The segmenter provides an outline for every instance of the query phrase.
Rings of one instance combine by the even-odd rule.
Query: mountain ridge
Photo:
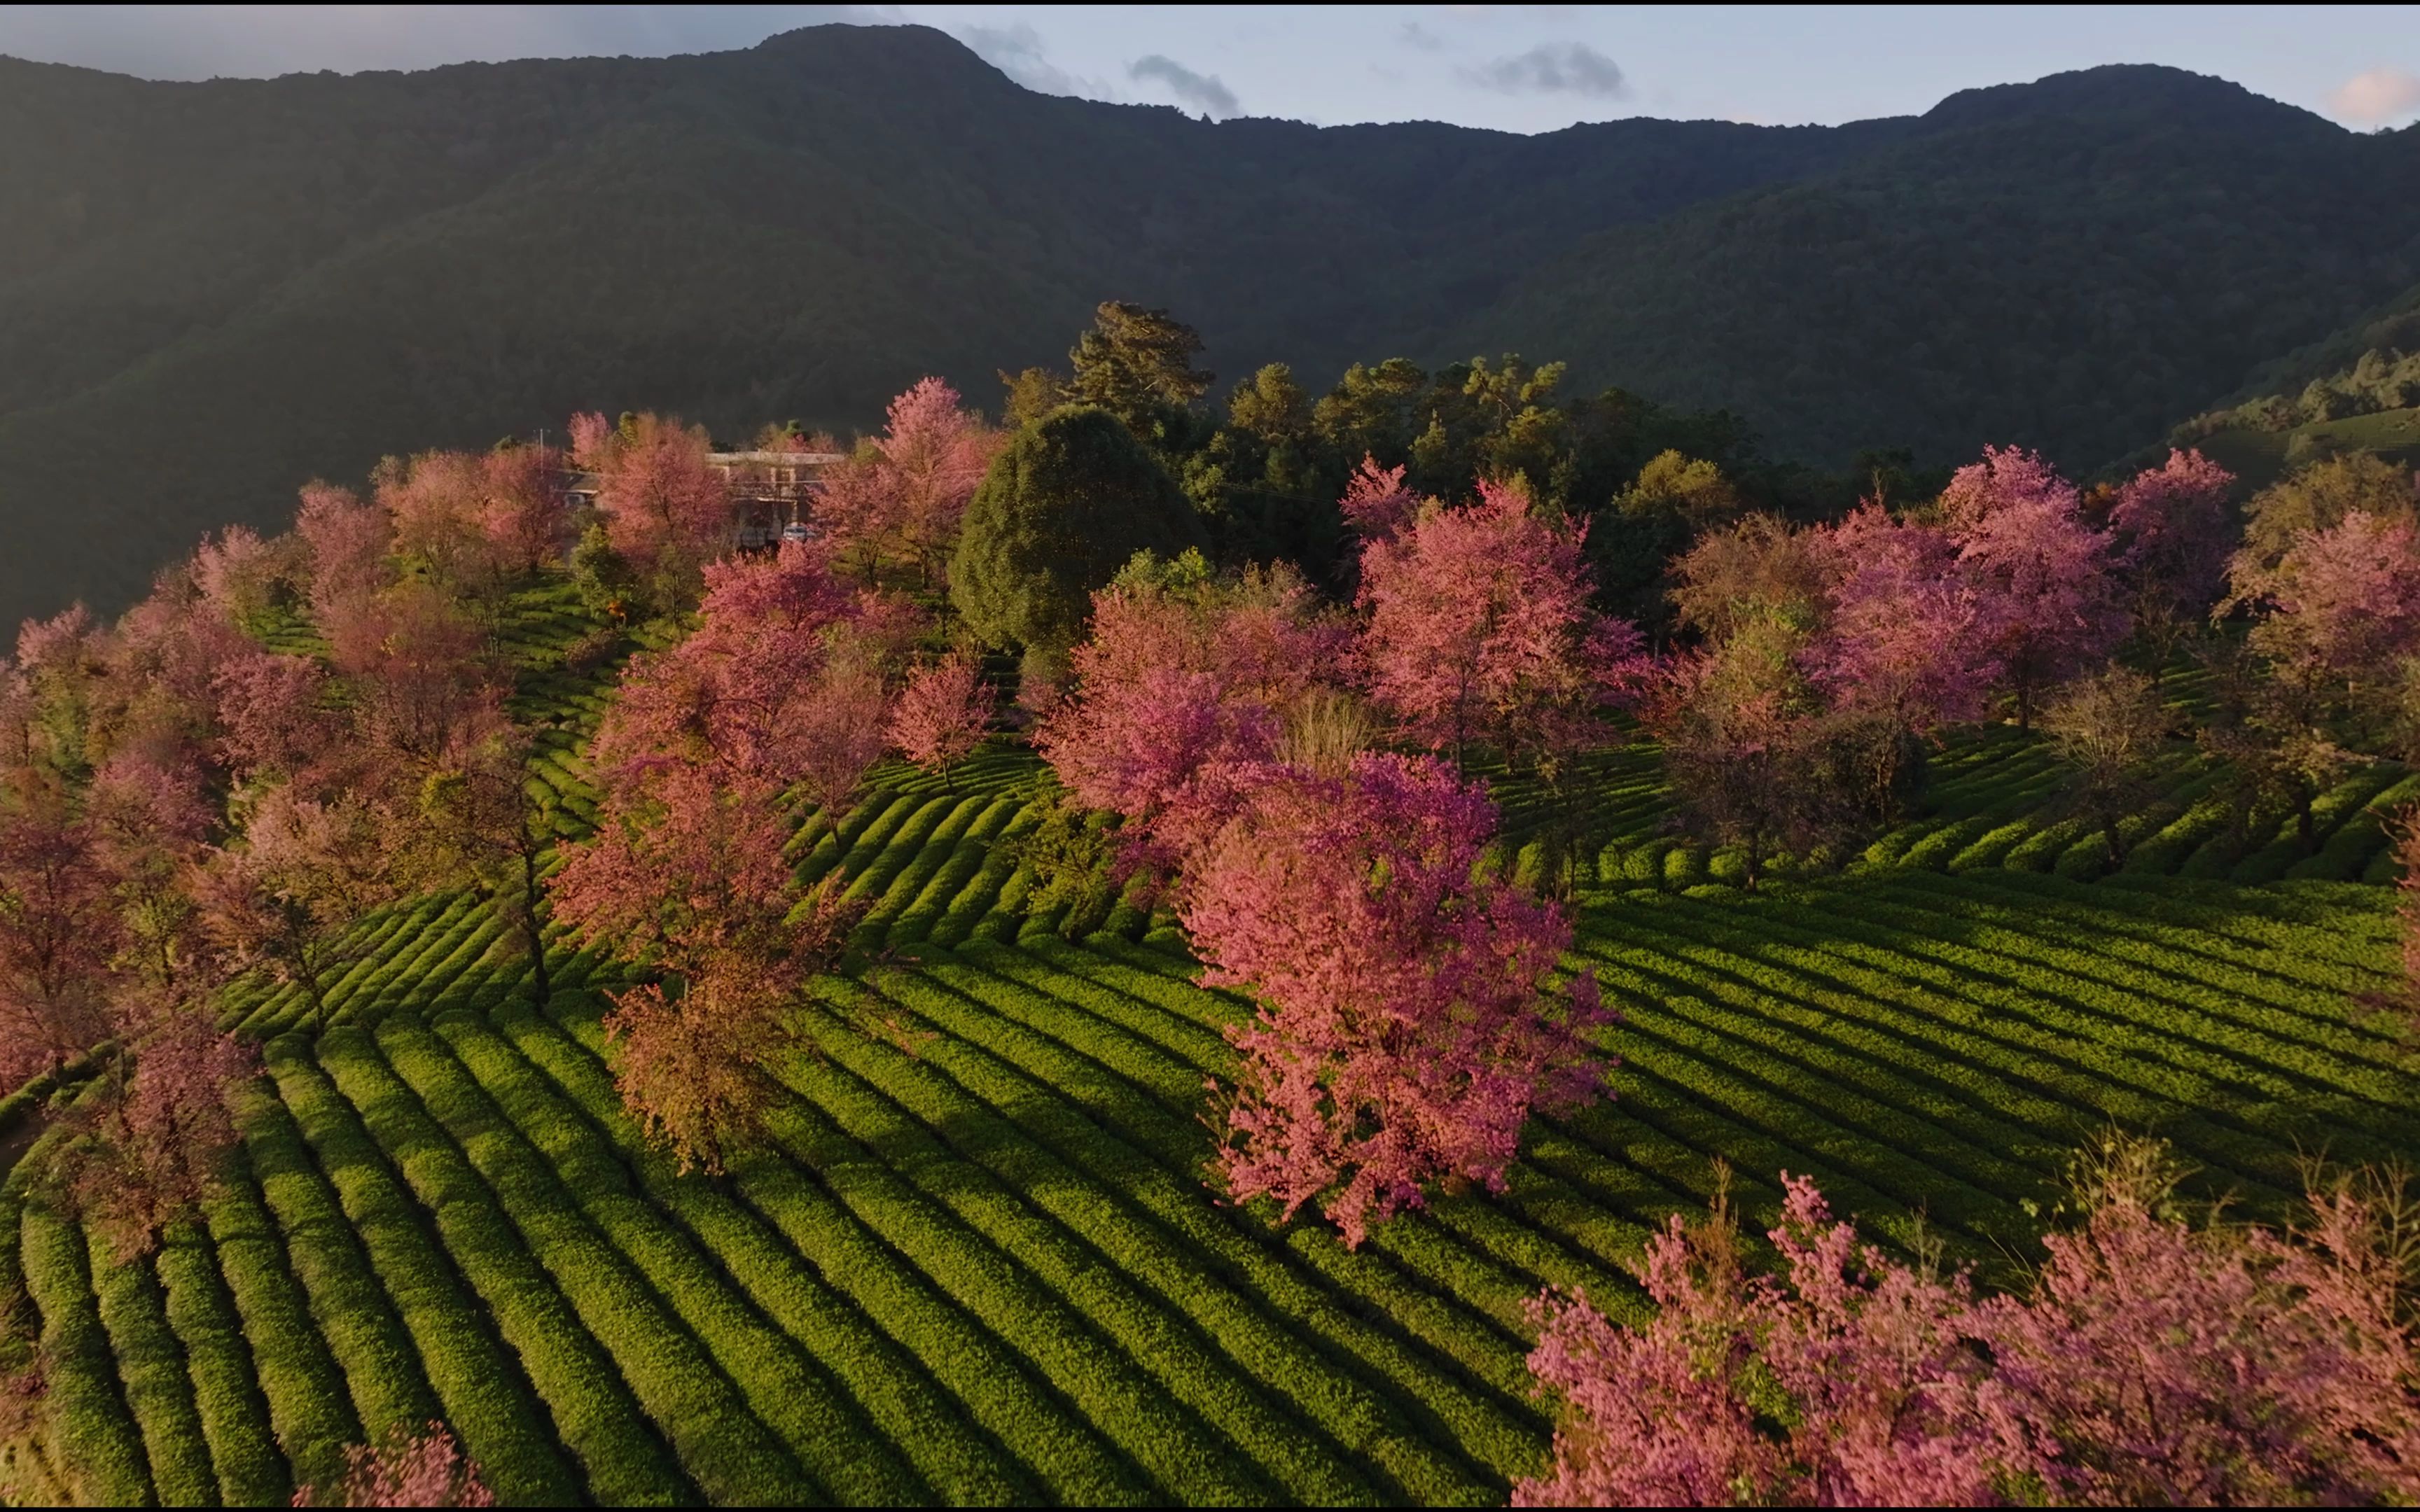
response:
[[[1432,364],[1507,349],[1572,362],[1575,385],[1619,382],[1660,400],[1739,409],[1785,454],[1830,461],[1861,445],[1910,442],[1935,454],[2003,438],[2072,453],[2124,449],[2200,408],[2258,361],[2312,338],[2420,274],[2420,208],[2278,218],[2280,173],[2236,175],[2178,146],[2199,135],[2261,145],[2322,193],[2368,174],[2395,208],[2412,174],[2372,170],[2397,151],[2219,80],[2129,65],[1954,95],[1926,114],[1821,128],[1625,119],[1528,136],[1425,123],[1325,128],[1035,95],[937,31],[822,26],[722,54],[457,65],[420,72],[172,84],[0,59],[0,508],[20,546],[0,567],[0,616],[125,600],[205,528],[280,524],[307,476],[358,477],[380,455],[557,425],[573,407],[675,409],[729,434],[780,417],[845,429],[872,424],[889,393],[936,371],[984,402],[993,369],[1053,361],[1103,297],[1168,305],[1202,329],[1223,381],[1281,359],[1316,393],[1347,363],[1404,354]],[[2085,414],[2038,403],[1971,361],[1891,378],[1884,368],[1927,343],[1989,343],[1997,290],[1910,218],[1997,214],[2011,190],[2052,204],[2130,150],[2149,155],[2132,192],[2216,205],[2224,246],[2171,249],[2211,290],[2304,278],[2334,265],[2273,244],[2315,237],[2343,269],[2238,343],[2193,343],[2186,313],[2136,321],[2158,372]],[[2034,284],[2081,289],[2032,342],[2105,369],[2121,332],[2094,329],[2097,294],[2155,305],[2165,293],[2128,260],[2126,208],[2084,206],[2069,216],[2111,265],[2052,249]],[[1857,303],[1858,267],[1898,245],[1943,262],[1926,330]],[[2025,383],[2057,367],[2028,349]]]

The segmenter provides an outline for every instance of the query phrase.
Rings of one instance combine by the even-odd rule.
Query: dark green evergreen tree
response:
[[[989,645],[1057,652],[1081,639],[1091,591],[1107,583],[1138,551],[1150,549],[1167,558],[1206,543],[1195,510],[1172,477],[1116,416],[1101,407],[1067,407],[1019,431],[998,457],[969,506],[951,578],[953,602],[970,628]]]

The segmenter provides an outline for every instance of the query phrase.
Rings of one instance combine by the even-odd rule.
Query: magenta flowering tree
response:
[[[1586,526],[1543,517],[1519,489],[1481,482],[1479,501],[1463,508],[1426,507],[1392,535],[1373,537],[1362,548],[1360,603],[1368,616],[1359,654],[1372,696],[1410,738],[1435,750],[1450,750],[1458,766],[1475,739],[1546,750],[1573,742],[1602,710],[1617,702],[1642,641],[1634,626],[1601,616],[1590,607],[1590,582],[1582,554]]]
[[[580,942],[679,981],[677,993],[651,980],[618,993],[606,1028],[617,1051],[616,1086],[631,1114],[688,1165],[719,1171],[731,1152],[754,1138],[768,1094],[761,1069],[789,1042],[785,1015],[799,985],[840,954],[858,910],[841,900],[838,877],[805,889],[783,853],[792,833],[783,796],[793,791],[830,810],[846,799],[884,747],[889,710],[876,656],[854,626],[866,600],[835,581],[819,554],[791,543],[772,559],[709,563],[699,627],[681,641],[633,660],[592,749],[606,795],[597,839],[574,852],[548,884],[555,915]]]
[[[945,569],[967,507],[1004,439],[962,406],[961,395],[943,379],[927,376],[895,397],[887,409],[885,432],[831,472],[815,512],[832,540],[858,551],[868,571],[881,552],[895,552],[915,562],[926,586],[945,587]]]
[[[1983,459],[1958,471],[1941,501],[1961,571],[1983,597],[1986,608],[1978,624],[2016,704],[2020,728],[2029,728],[2034,708],[2043,691],[2106,658],[2125,634],[2127,620],[2112,572],[2111,537],[2083,520],[2078,491],[2034,453],[2018,448],[1986,448]]]
[[[1077,688],[1045,718],[1035,740],[1063,785],[1085,807],[1118,811],[1161,864],[1173,863],[1224,822],[1240,794],[1238,770],[1272,759],[1289,717],[1311,691],[1339,675],[1350,633],[1316,613],[1308,589],[1290,570],[1250,574],[1236,583],[1158,581],[1130,574],[1094,594],[1091,635],[1070,656]]]
[[[727,480],[710,464],[710,443],[705,430],[650,413],[628,416],[618,424],[594,413],[575,415],[570,422],[572,461],[596,478],[595,501],[614,551],[632,567],[654,577],[659,593],[690,587],[700,567],[728,548],[734,528]]]
[[[2420,646],[2420,533],[2412,522],[2353,511],[2330,529],[2301,532],[2274,568],[2246,574],[2237,592],[2266,610],[2250,634],[2254,648],[2267,657],[2278,678],[2355,693],[2363,683],[2382,679],[2394,659]]]
[[[391,529],[385,512],[342,488],[317,482],[303,488],[295,530],[304,545],[309,579],[308,599],[313,620],[323,626],[355,614],[394,579]]]
[[[1382,469],[1373,456],[1367,455],[1353,474],[1340,501],[1340,510],[1348,526],[1366,540],[1390,537],[1412,520],[1419,507],[1419,498],[1405,485],[1406,467]]]
[[[53,1173],[73,1211],[107,1240],[121,1259],[149,1251],[168,1226],[193,1216],[222,1174],[223,1162],[239,1138],[227,1102],[232,1088],[258,1072],[257,1048],[218,1032],[206,1011],[178,1007],[161,1013],[147,1026],[127,1011],[118,1014],[121,1036],[133,1043],[132,1074],[117,1072],[99,1094],[79,1103],[69,1120],[77,1137],[54,1157]]]
[[[2119,488],[2110,509],[2109,523],[2136,636],[2162,662],[2173,651],[2177,638],[2218,599],[2225,588],[2228,557],[2234,543],[2226,500],[2235,475],[2196,451],[2172,449],[2164,466],[2144,470]]]
[[[1957,545],[1939,528],[1893,518],[1882,506],[1869,502],[1834,526],[1813,532],[1812,550],[1828,581],[1828,615],[1803,657],[1812,682],[1840,706],[1878,713],[1910,733],[1930,734],[1942,725],[1973,721],[1982,716],[1991,688],[2001,675],[1991,604],[1983,591],[1959,574]]]
[[[1585,972],[1552,1009],[1544,983],[1571,935],[1558,910],[1474,870],[1496,824],[1492,803],[1434,759],[1364,754],[1334,779],[1290,768],[1262,772],[1233,818],[1198,854],[1185,876],[1181,920],[1208,968],[1204,982],[1249,990],[1261,1005],[1253,1018],[1229,1031],[1244,1060],[1226,1117],[1219,1169],[1233,1197],[1273,1196],[1289,1216],[1313,1199],[1356,1246],[1372,1222],[1420,1202],[1430,1182],[1467,1180],[1498,1192],[1531,1108],[1577,1106],[1600,1093],[1608,1066],[1589,1033],[1612,1018]]]
[[[960,648],[911,673],[899,694],[890,725],[890,740],[914,765],[943,776],[946,784],[954,766],[981,746],[997,703],[997,690],[981,676],[979,660],[970,650]]]
[[[84,1054],[106,1036],[110,1027],[111,961],[124,941],[110,874],[89,819],[77,812],[69,791],[44,774],[21,769],[0,774],[0,1072],[22,1079]]]
[[[2304,1232],[2289,1236],[2229,1224],[2198,1232],[2160,1212],[2157,1191],[2111,1183],[2080,1228],[2046,1236],[2049,1259],[2025,1293],[1978,1301],[1962,1276],[1939,1277],[1901,1265],[1833,1219],[1811,1180],[1785,1176],[1783,1221],[1769,1233],[1783,1263],[1778,1277],[1748,1275],[1722,1209],[1702,1227],[1673,1219],[1651,1241],[1639,1273],[1658,1311],[1639,1328],[1615,1324],[1576,1293],[1548,1292],[1532,1304],[1542,1334],[1530,1367],[1565,1403],[1552,1467],[1515,1487],[1515,1504],[1988,1505],[2014,1500],[2079,1504],[2264,1504],[2405,1501],[2420,1493],[2420,1351],[2396,1307],[2400,1274],[2380,1210],[2346,1189],[2314,1198]]]
[[[432,1421],[417,1433],[397,1426],[377,1445],[358,1444],[346,1448],[347,1471],[341,1481],[324,1492],[308,1484],[298,1489],[291,1502],[295,1507],[330,1506],[365,1508],[437,1507],[482,1508],[495,1505],[494,1495],[485,1483],[478,1464],[465,1455],[445,1425]]]
[[[525,573],[563,562],[572,544],[573,513],[566,484],[566,455],[555,448],[539,445],[517,445],[485,453],[481,459],[480,492],[476,521],[497,563],[509,571]]]
[[[192,556],[194,580],[204,600],[228,624],[249,629],[258,624],[271,605],[277,586],[290,569],[289,553],[278,550],[249,528],[239,525],[226,528],[214,538],[206,536]]]

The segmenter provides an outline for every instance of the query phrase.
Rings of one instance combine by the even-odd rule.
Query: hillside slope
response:
[[[1056,359],[1102,297],[1170,303],[1204,327],[1222,369],[1289,356],[1320,372],[1399,348],[1570,237],[1835,161],[1895,127],[1834,131],[1637,121],[1530,138],[1420,125],[1327,131],[1268,120],[1226,123],[1029,93],[936,32],[825,27],[716,56],[475,65],[415,74],[160,85],[0,59],[0,507],[20,522],[21,547],[0,569],[0,614],[50,606],[71,593],[120,599],[209,522],[280,520],[295,483],[314,472],[350,474],[405,443],[474,444],[561,420],[573,406],[666,406],[734,429],[785,415],[845,428],[870,422],[890,392],[934,370],[987,397],[994,368]]]
[[[2410,1038],[2360,1003],[2400,980],[2393,889],[2374,811],[2410,799],[2420,777],[2385,764],[2353,772],[2322,798],[2319,845],[2233,844],[2209,797],[2210,771],[2179,742],[2119,875],[2101,876],[2100,838],[2061,813],[2042,737],[1998,726],[1951,738],[1921,814],[1840,872],[1734,888],[1738,857],[1678,841],[1652,748],[1599,749],[1568,774],[1593,794],[1592,860],[1571,901],[1575,950],[1625,1017],[1606,1031],[1614,1100],[1529,1122],[1503,1192],[1439,1193],[1347,1251],[1323,1222],[1218,1199],[1205,1078],[1233,1079],[1238,996],[1210,990],[1145,879],[1097,905],[1063,902],[1019,846],[1060,798],[1035,753],[998,737],[945,778],[886,762],[845,812],[803,814],[786,853],[803,881],[839,877],[865,908],[853,968],[818,979],[798,1018],[810,1044],[770,1065],[768,1134],[716,1177],[679,1169],[622,1106],[601,1019],[628,969],[556,937],[545,1002],[496,905],[458,890],[409,897],[357,924],[320,1000],[260,973],[229,984],[222,1022],[260,1044],[267,1074],[238,1092],[241,1142],[195,1222],[129,1257],[70,1217],[42,1176],[98,1067],[82,1060],[0,1101],[0,1295],[41,1342],[37,1430],[0,1457],[0,1497],[29,1504],[274,1505],[342,1473],[345,1446],[442,1419],[505,1504],[1497,1504],[1547,1455],[1552,1417],[1523,1361],[1536,1337],[1526,1302],[1556,1285],[1634,1319],[1645,1303],[1629,1269],[1649,1232],[1726,1193],[1751,1232],[1777,1221],[1780,1171],[1809,1175],[1881,1244],[1931,1252],[1996,1288],[2023,1276],[2075,1149],[2119,1127],[2171,1140],[2193,1196],[2265,1223],[2289,1214],[2314,1158],[2383,1166],[2420,1155]],[[497,621],[515,720],[534,733],[529,792],[566,841],[590,832],[598,798],[582,754],[613,691],[615,656],[574,656],[603,628],[558,577],[518,593]],[[1540,780],[1493,773],[1516,872],[1535,867]],[[325,646],[306,622],[284,618],[263,643],[292,655]],[[2167,685],[2188,703],[2208,692],[2190,673]]]
[[[556,426],[574,407],[674,409],[730,434],[772,417],[861,427],[905,381],[939,371],[985,402],[994,369],[1055,359],[1103,297],[1168,304],[1202,329],[1225,377],[1282,358],[1323,385],[1346,363],[1401,353],[1432,363],[1514,347],[1667,400],[1743,409],[1782,454],[1829,461],[1862,444],[1913,442],[1947,456],[1986,437],[2038,441],[2079,466],[2154,435],[2270,355],[2318,336],[2420,274],[2419,134],[2363,138],[2229,86],[2168,70],[2104,69],[1953,98],[1926,116],[1797,130],[1630,119],[1528,138],[1431,124],[1322,129],[1039,96],[1017,87],[952,39],[924,29],[821,27],[728,54],[460,66],[418,73],[163,85],[0,58],[0,623],[81,596],[115,608],[209,525],[282,522],[303,478],[358,476],[382,453]]]
[[[1778,453],[1839,463],[1854,445],[1884,437],[1934,457],[1959,458],[1989,441],[2046,447],[2071,468],[2088,468],[2150,439],[2244,374],[2405,284],[2420,257],[2420,131],[2363,137],[2217,80],[2154,68],[2114,68],[1951,97],[1901,139],[1837,172],[1685,209],[1653,224],[1602,233],[1464,325],[1463,339],[1570,350],[1591,374],[1684,406],[1727,405],[1745,412]]]

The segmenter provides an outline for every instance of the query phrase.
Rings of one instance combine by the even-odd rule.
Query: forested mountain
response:
[[[1431,363],[1510,348],[1571,362],[1577,387],[1617,381],[1657,399],[1744,410],[1778,454],[1838,462],[1862,444],[1907,444],[1947,457],[1990,439],[2039,444],[2080,467],[2152,437],[2277,353],[2316,338],[2420,277],[2420,134],[2359,136],[2228,85],[2169,70],[2117,68],[1953,97],[1925,116],[1796,130],[1633,119],[1527,137],[1429,124],[1324,129],[1033,95],[932,30],[821,27],[722,55],[469,65],[423,72],[166,85],[0,58],[0,617],[52,609],[78,594],[115,607],[208,525],[283,522],[300,480],[359,474],[382,453],[557,425],[575,408],[677,409],[731,435],[777,417],[845,430],[872,424],[882,397],[929,371],[983,395],[994,369],[1052,360],[1104,297],[1169,306],[1202,331],[1222,379],[1284,359],[1316,393],[1348,363],[1402,354]]]
[[[2362,136],[2217,80],[2155,67],[2116,67],[1952,96],[1899,138],[1839,168],[1590,238],[1458,329],[1461,344],[1557,345],[1590,374],[1682,405],[1724,405],[1746,413],[1777,453],[1833,460],[1858,440],[1888,440],[1933,456],[1955,455],[1991,439],[2045,447],[2076,467],[2091,467],[2154,437],[2248,370],[2314,338],[2420,274],[2420,131]]]

